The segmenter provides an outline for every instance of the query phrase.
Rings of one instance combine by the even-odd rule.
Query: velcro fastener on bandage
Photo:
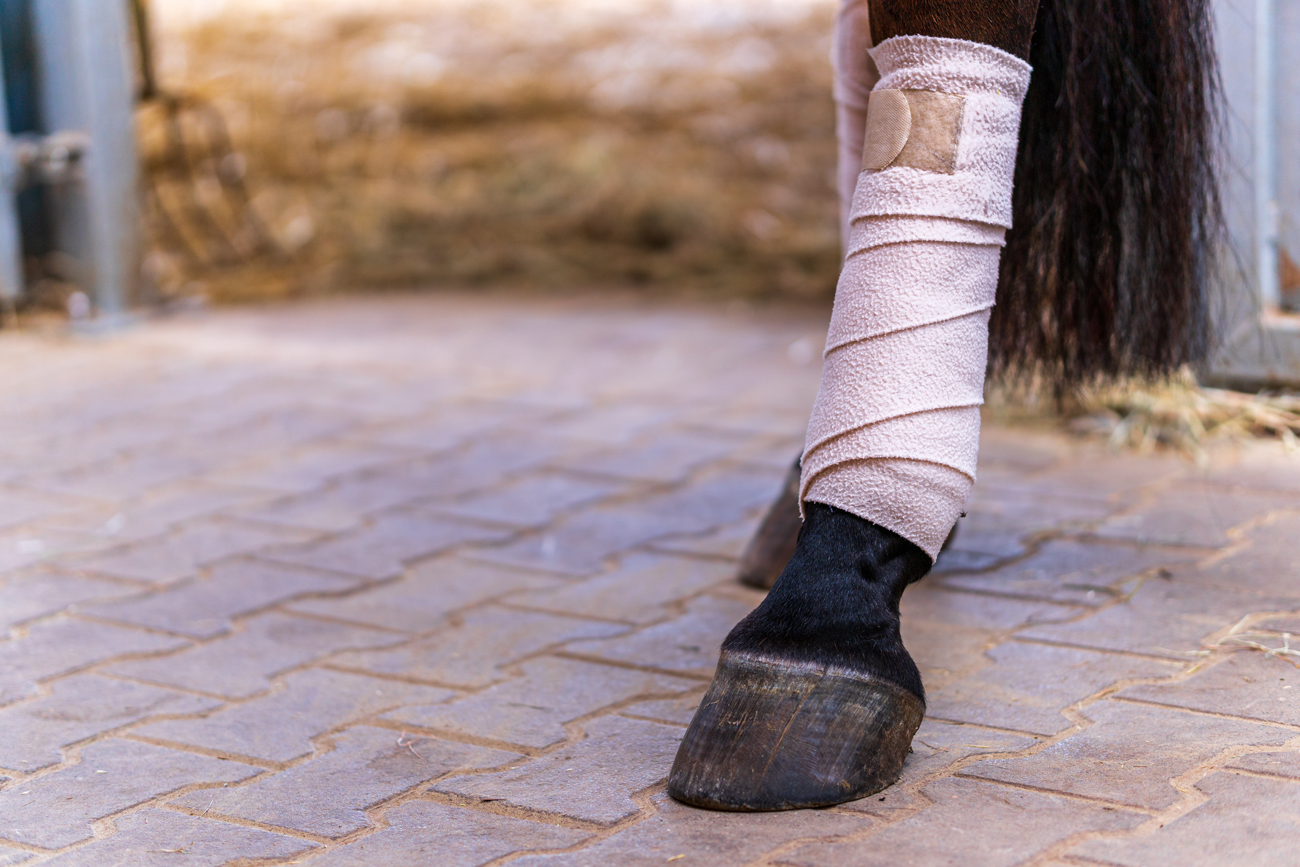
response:
[[[864,174],[856,188],[850,219],[872,216],[931,216],[1011,227],[1011,196],[1021,108],[1031,67],[1013,55],[990,46],[958,40],[923,37],[893,37],[870,51],[882,77],[872,94],[864,156]]]
[[[919,170],[951,174],[956,170],[964,97],[935,91],[876,89],[870,95],[862,163],[863,170],[881,170],[891,167],[911,167]]]

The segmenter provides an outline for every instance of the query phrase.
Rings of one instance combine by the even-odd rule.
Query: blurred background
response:
[[[829,51],[835,0],[0,0],[0,34],[9,136],[0,135],[0,225],[0,325],[74,322],[82,330],[110,330],[150,313],[200,306],[415,289],[565,293],[631,291],[648,297],[830,305],[839,263]],[[1103,407],[1097,429],[1118,439],[1193,441],[1224,425],[1279,436],[1300,448],[1300,399],[1275,392],[1300,389],[1300,274],[1291,251],[1300,250],[1299,67],[1281,61],[1300,49],[1300,4],[1258,0],[1213,0],[1226,103],[1224,195],[1233,249],[1224,251],[1222,345],[1207,367],[1170,384],[1123,383],[1083,400],[1084,408]],[[1253,392],[1250,403],[1197,388],[1199,382]],[[1135,415],[1165,420],[1128,429],[1119,421]]]
[[[833,294],[839,256],[833,171],[834,135],[828,56],[834,6],[827,0],[709,0],[702,2],[607,0],[155,0],[137,6],[148,42],[137,87],[145,96],[135,113],[143,186],[143,278],[136,291],[144,303],[198,298],[229,302],[440,285],[574,291],[616,283],[658,293],[828,301]],[[63,309],[76,284],[56,256],[28,263],[27,306]]]

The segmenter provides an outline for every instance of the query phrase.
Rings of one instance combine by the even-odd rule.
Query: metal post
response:
[[[1276,183],[1276,111],[1274,90],[1275,70],[1274,0],[1255,0],[1255,93],[1253,118],[1254,194],[1256,260],[1259,298],[1263,311],[1277,311],[1281,302],[1278,247],[1279,231],[1279,212]]]
[[[109,326],[125,317],[130,289],[135,279],[139,255],[137,185],[138,172],[133,131],[134,84],[131,66],[128,11],[125,3],[105,0],[33,0],[33,18],[39,52],[40,80],[44,119],[51,129],[83,131],[89,144],[81,161],[79,182],[51,188],[58,247],[74,256],[84,272],[80,280],[93,299],[97,319]]]
[[[3,67],[0,62],[0,300],[6,307],[11,306],[22,293],[23,285],[22,249],[17,201],[18,185],[20,172],[10,134]]]

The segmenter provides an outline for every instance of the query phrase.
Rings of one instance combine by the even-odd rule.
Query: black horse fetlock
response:
[[[901,641],[898,606],[904,588],[927,573],[932,562],[924,551],[892,532],[834,507],[809,502],[806,521],[790,563],[764,602],[734,628],[723,644],[718,670],[683,740],[669,780],[669,794],[697,806],[734,810],[780,810],[840,803],[877,792],[897,779],[925,709],[920,673]]]

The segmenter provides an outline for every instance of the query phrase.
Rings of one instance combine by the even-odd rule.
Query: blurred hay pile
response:
[[[200,112],[181,118],[191,157],[179,173],[168,150],[168,127],[158,107],[141,108],[138,128],[155,195],[146,275],[161,298],[201,292],[221,302],[387,287],[493,285],[548,288],[588,288],[633,283],[659,292],[829,300],[839,264],[828,48],[833,6],[813,0],[695,3],[486,0],[375,5],[304,2],[269,11],[235,1],[204,21],[158,28],[159,75],[164,89],[208,100],[225,120],[233,150],[213,148]],[[247,184],[256,220],[241,219],[222,202],[222,187],[234,178]],[[179,184],[194,188],[208,216],[187,212]]]
[[[1190,370],[1162,382],[1129,380],[1092,387],[1054,399],[1031,383],[1008,388],[991,383],[987,391],[986,417],[1002,422],[1060,426],[1080,436],[1104,438],[1112,449],[1128,449],[1143,453],[1159,450],[1173,450],[1204,464],[1208,459],[1207,448],[1217,442],[1273,438],[1288,451],[1300,452],[1300,394],[1267,392],[1253,394],[1199,386]]]
[[[1260,393],[1252,394],[1197,386],[1194,380],[1189,378],[1162,384],[1136,383],[1116,384],[1085,394],[1081,404],[1093,410],[1070,423],[1074,430],[1104,434],[1112,446],[1149,451],[1160,445],[1172,446],[1202,462],[1207,459],[1204,447],[1213,440],[1259,438],[1277,438],[1290,450],[1300,449],[1300,395]]]

